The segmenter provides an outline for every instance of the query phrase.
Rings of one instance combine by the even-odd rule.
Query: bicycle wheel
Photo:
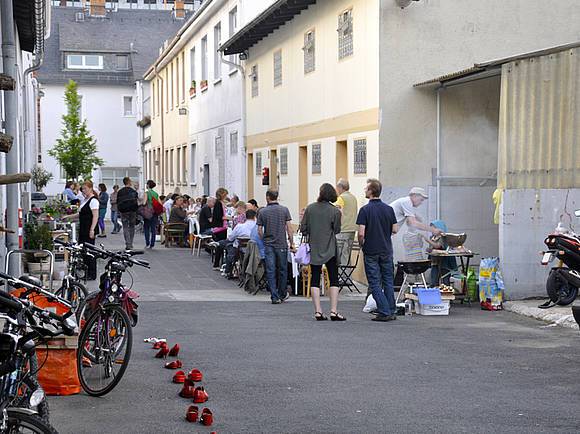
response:
[[[52,427],[52,426],[35,415],[31,415],[13,408],[7,408],[7,428],[6,433],[30,433],[53,434],[58,434],[57,430]]]
[[[37,380],[38,364],[36,352],[29,357],[27,369],[23,373],[23,377],[18,389],[18,393],[10,405],[12,407],[24,408],[33,410],[38,413],[38,417],[47,423],[49,422],[49,404],[43,392],[41,396],[35,397],[34,402],[31,402],[34,392],[41,388],[41,387]]]
[[[77,367],[81,385],[88,394],[94,396],[101,396],[110,392],[120,381],[129,363],[132,345],[132,330],[129,318],[120,305],[109,304],[96,309],[86,323],[79,338],[79,351],[77,351]]]
[[[92,292],[82,299],[79,304],[78,308],[76,312],[77,323],[81,329],[84,327],[83,320],[86,324],[86,322],[91,315],[92,315],[93,311],[89,303],[95,300],[100,293],[100,291],[98,290]]]
[[[68,284],[63,283],[63,284],[55,293],[55,295],[65,299],[71,303],[73,310],[77,310],[81,304],[83,300],[87,297],[89,293],[86,287],[82,283],[73,281]]]

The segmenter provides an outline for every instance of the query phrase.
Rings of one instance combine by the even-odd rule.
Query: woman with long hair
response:
[[[146,247],[151,249],[154,247],[156,239],[156,232],[158,224],[158,216],[153,213],[151,218],[147,219],[144,218],[144,232]],[[153,208],[153,199],[159,201],[159,194],[153,189],[156,187],[156,183],[152,180],[148,180],[146,184],[147,189],[145,194],[146,206]]]
[[[311,290],[315,313],[315,320],[320,321],[328,319],[322,312],[320,300],[320,284],[322,265],[326,266],[330,282],[329,294],[330,298],[330,320],[335,321],[346,321],[345,317],[338,313],[338,301],[339,291],[337,249],[336,235],[341,232],[341,213],[333,204],[337,199],[336,189],[331,184],[325,183],[321,185],[317,202],[311,204],[305,209],[300,228],[303,235],[307,236],[310,244]]]

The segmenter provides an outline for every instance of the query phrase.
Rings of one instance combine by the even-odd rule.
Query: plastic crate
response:
[[[429,316],[449,316],[450,304],[449,300],[444,300],[439,304],[421,304],[415,301],[415,310],[416,314],[420,315]]]

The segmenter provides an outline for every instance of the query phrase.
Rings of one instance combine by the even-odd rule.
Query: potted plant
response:
[[[208,80],[202,80],[200,84],[201,90],[203,91],[207,89],[208,87]]]
[[[24,245],[26,250],[47,250],[52,251],[54,246],[52,234],[48,225],[42,224],[38,224],[31,222],[27,222],[24,227]],[[27,253],[24,258],[28,268],[28,272],[32,274],[40,274],[43,272],[48,272],[50,268],[48,263],[49,259],[48,255],[41,252],[35,253]]]
[[[36,165],[31,172],[32,181],[35,186],[37,191],[41,192],[44,187],[53,179],[53,174],[49,172],[39,165]]]
[[[189,91],[190,97],[192,97],[196,95],[196,81],[194,80],[192,80],[191,85]]]

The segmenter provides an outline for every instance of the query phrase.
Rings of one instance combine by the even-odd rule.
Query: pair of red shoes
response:
[[[156,353],[155,358],[162,358],[164,359],[168,356],[173,357],[177,357],[179,353],[180,349],[179,344],[175,344],[170,350],[166,342],[158,342],[153,345],[153,349],[159,349],[158,353]]]
[[[210,409],[204,408],[199,419],[200,423],[206,426],[211,426],[213,423],[213,414]],[[187,411],[186,416],[186,420],[192,423],[194,423],[198,421],[199,414],[199,410],[197,406],[190,406]]]
[[[204,403],[208,401],[209,397],[208,393],[206,392],[204,387],[200,386],[201,387],[195,387],[195,384],[191,380],[186,379],[183,387],[181,391],[179,392],[179,396],[190,399],[192,398],[194,403]]]
[[[185,373],[183,371],[179,371],[175,374],[173,378],[173,382],[178,384],[182,384],[185,382],[186,378],[192,382],[198,382],[202,381],[203,377],[202,372],[198,369],[192,369],[186,377]],[[179,368],[182,367],[180,361],[175,361],[179,363]],[[175,369],[177,368],[172,368]]]

